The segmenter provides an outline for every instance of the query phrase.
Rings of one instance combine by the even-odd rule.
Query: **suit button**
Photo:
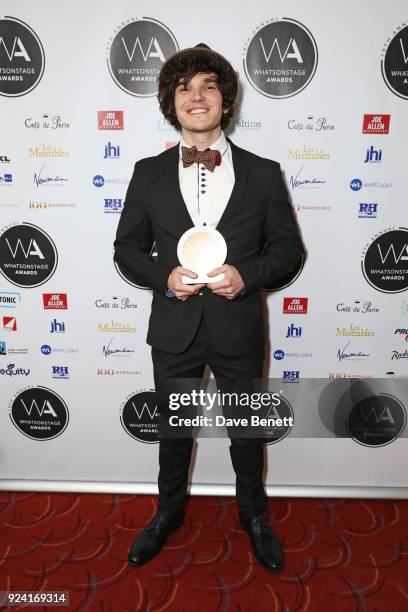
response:
[[[202,296],[203,294],[203,292],[199,292],[199,294],[197,295]]]

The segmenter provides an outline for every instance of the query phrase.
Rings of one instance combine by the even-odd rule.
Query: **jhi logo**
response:
[[[289,326],[288,326],[286,338],[291,338],[293,337],[300,338],[302,334],[302,327],[300,326],[295,326],[293,323]]]
[[[50,333],[64,333],[65,331],[65,324],[62,322],[58,322],[55,318],[52,322],[51,320],[51,326]]]
[[[105,146],[104,153],[104,159],[110,159],[119,158],[120,156],[120,149],[119,145],[115,146],[109,141]]]
[[[377,215],[378,203],[372,203],[368,202],[370,203],[359,203],[358,219],[359,218],[377,218]]]
[[[381,162],[382,158],[382,151],[381,149],[377,150],[372,146],[366,151],[366,159],[365,157],[364,163],[377,163]]]

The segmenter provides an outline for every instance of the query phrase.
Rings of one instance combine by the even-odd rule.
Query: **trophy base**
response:
[[[222,273],[214,277],[209,277],[205,274],[199,274],[197,278],[193,279],[189,277],[183,275],[181,279],[183,284],[199,284],[203,283],[207,284],[210,283],[214,283],[224,279],[224,273]]]

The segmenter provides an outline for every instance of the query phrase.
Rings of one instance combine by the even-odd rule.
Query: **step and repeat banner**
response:
[[[152,294],[149,288],[141,287],[113,262],[113,242],[134,162],[178,144],[179,135],[160,115],[157,99],[157,77],[163,62],[177,50],[204,42],[227,57],[240,74],[239,108],[227,134],[239,146],[280,162],[307,253],[302,262],[264,296],[268,338],[268,376],[281,382],[281,390],[301,388],[304,379],[359,381],[352,418],[346,410],[335,418],[348,419],[345,437],[334,438],[329,423],[334,405],[329,393],[316,394],[316,412],[328,434],[297,436],[288,431],[268,441],[266,484],[273,485],[361,487],[408,487],[405,402],[402,381],[408,374],[408,240],[406,145],[408,134],[408,10],[403,0],[387,5],[377,0],[331,4],[318,0],[309,3],[260,0],[249,5],[209,0],[198,12],[185,0],[172,4],[155,0],[85,3],[75,0],[62,4],[4,0],[0,17],[0,350],[1,420],[0,473],[3,489],[15,482],[46,481],[49,489],[68,481],[80,483],[132,483],[136,491],[156,482],[158,445],[155,427],[156,408],[150,350],[145,341]],[[191,482],[211,487],[235,483],[226,439],[200,439]]]

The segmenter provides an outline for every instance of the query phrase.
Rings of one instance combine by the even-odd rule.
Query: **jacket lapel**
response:
[[[227,139],[231,147],[235,180],[233,189],[228,202],[218,223],[216,229],[219,231],[228,224],[228,220],[230,219],[241,200],[246,190],[247,182],[247,167],[240,148],[235,145],[230,139]]]

